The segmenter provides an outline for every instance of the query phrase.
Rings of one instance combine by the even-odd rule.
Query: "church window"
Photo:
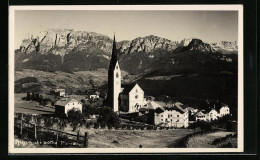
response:
[[[136,92],[138,92],[138,89],[136,89]]]
[[[118,66],[116,66],[116,69],[118,69]]]
[[[116,72],[116,78],[120,77],[119,76],[118,72],[117,74]]]
[[[138,96],[138,95],[136,95],[135,97],[137,100]]]

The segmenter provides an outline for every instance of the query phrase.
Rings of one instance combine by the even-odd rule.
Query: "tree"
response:
[[[26,100],[29,101],[31,97],[29,92],[27,92],[27,95]]]
[[[106,124],[109,127],[114,127],[118,126],[120,122],[119,123],[119,118],[117,114],[114,112],[113,111],[111,107],[103,106],[105,107],[101,108],[99,117],[98,122],[102,124]]]
[[[85,100],[85,99],[81,99],[81,101],[84,105],[86,101]]]
[[[98,111],[97,107],[93,107],[87,104],[83,104],[82,110],[84,111],[82,111],[84,116],[87,118],[89,118],[90,114],[91,115],[99,114],[99,109]]]
[[[67,116],[68,114],[68,121],[71,125],[73,127],[73,131],[75,131],[78,127],[82,126],[85,122],[84,116],[83,115],[80,110],[73,108],[72,109],[68,111]]]
[[[41,94],[39,97],[39,101],[40,105],[43,99],[43,96]]]

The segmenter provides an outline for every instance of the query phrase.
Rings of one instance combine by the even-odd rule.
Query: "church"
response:
[[[118,55],[116,47],[115,35],[114,37],[113,43],[112,54],[108,72],[108,93],[107,98],[109,106],[113,107],[113,112],[118,112],[120,107],[121,108],[127,108],[123,110],[125,111],[123,112],[127,112],[131,113],[134,112],[138,112],[140,108],[144,105],[144,92],[141,87],[137,84],[129,85],[123,88],[122,89],[121,82],[121,72],[118,60]]]

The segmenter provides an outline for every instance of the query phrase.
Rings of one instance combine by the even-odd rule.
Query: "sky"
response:
[[[50,10],[15,10],[15,47],[19,48],[22,40],[29,34],[33,34],[50,29],[55,29],[60,28],[94,32],[106,35],[112,38],[115,31],[117,41],[125,40],[129,40],[150,35],[154,35],[176,41],[180,41],[185,38],[199,38],[206,42],[210,43],[222,41],[237,41],[238,37],[238,11],[164,11],[160,10],[154,11],[83,11],[69,10],[65,11],[59,10],[60,11]]]

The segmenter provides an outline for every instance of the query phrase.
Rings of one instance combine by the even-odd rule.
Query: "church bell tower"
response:
[[[108,94],[107,99],[108,97],[108,102],[109,106],[113,107],[113,111],[116,112],[120,111],[119,110],[119,95],[121,91],[121,72],[118,61],[118,58],[116,46],[115,36],[114,34],[113,46],[112,50],[112,54],[110,63],[108,73]]]

